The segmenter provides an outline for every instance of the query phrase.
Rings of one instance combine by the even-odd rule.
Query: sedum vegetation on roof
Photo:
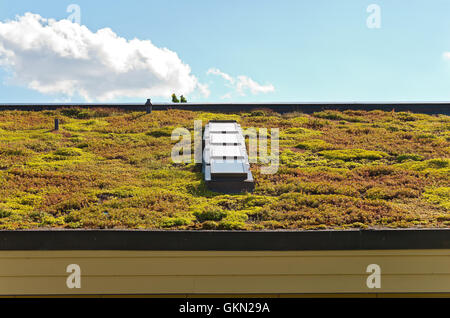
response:
[[[450,116],[374,111],[325,111],[308,115],[300,113],[279,114],[270,110],[258,109],[248,113],[230,114],[169,110],[150,113],[121,111],[116,109],[84,109],[70,108],[54,111],[29,112],[21,111],[0,111],[0,229],[55,228],[207,229],[242,230],[287,229],[320,229],[426,227],[450,227]],[[229,195],[207,191],[200,170],[195,164],[176,164],[171,161],[170,152],[176,141],[171,141],[171,131],[177,127],[186,127],[192,132],[195,118],[202,120],[204,125],[211,119],[236,120],[244,127],[280,128],[280,167],[275,175],[261,174],[257,163],[251,166],[256,190],[251,194]],[[52,131],[54,118],[60,118],[60,131]]]

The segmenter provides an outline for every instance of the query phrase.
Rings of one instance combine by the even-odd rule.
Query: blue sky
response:
[[[81,12],[81,24],[93,32],[103,28],[111,28],[118,36],[128,39],[150,40],[155,46],[175,52],[184,64],[189,65],[191,73],[198,82],[208,86],[209,96],[203,96],[195,90],[188,90],[187,96],[190,101],[224,102],[319,101],[450,101],[450,59],[445,59],[445,52],[450,52],[450,0],[413,1],[409,0],[372,1],[350,0],[343,1],[307,0],[278,1],[250,0],[131,1],[10,1],[0,0],[0,21],[12,20],[29,12],[58,20],[68,18],[66,7],[72,3],[79,5]],[[25,82],[11,80],[15,71],[2,67],[0,71],[0,102],[52,102],[61,100],[84,101],[83,97],[76,93],[69,98],[62,93],[44,93],[33,89]],[[370,4],[377,4],[381,10],[381,28],[368,28],[366,22],[370,14],[366,10]],[[262,87],[274,87],[271,89],[239,92],[236,86],[240,75],[249,78]],[[121,96],[116,94],[109,102],[141,101],[148,97],[156,101],[169,101],[169,96]],[[217,75],[206,73],[211,69],[217,69],[235,79],[232,83]]]

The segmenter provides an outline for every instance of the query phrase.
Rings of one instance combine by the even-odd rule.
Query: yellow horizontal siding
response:
[[[386,251],[286,251],[145,251],[0,251],[0,295],[73,294],[246,294],[359,293],[450,293],[450,250],[390,250]],[[69,289],[66,285],[66,267],[70,264],[78,264],[81,268],[81,289]],[[366,270],[368,264],[378,264],[381,268],[381,289],[369,289],[366,285],[366,280],[369,274]]]
[[[243,275],[348,275],[365,273],[364,271],[368,264],[374,263],[373,257],[280,257],[261,257],[257,258],[247,257],[234,258],[220,257],[191,257],[173,258],[159,257],[137,258],[116,258],[112,257],[105,259],[87,258],[51,259],[37,258],[39,259],[28,258],[0,259],[0,277],[9,276],[58,276],[65,273],[65,267],[72,262],[81,266],[84,275],[91,276],[128,276],[132,270],[133,276],[146,276],[159,275],[163,276],[178,275]],[[380,258],[375,261],[383,270],[383,274],[422,274],[425,268],[430,274],[450,274],[450,257],[424,256],[405,257],[397,256]]]

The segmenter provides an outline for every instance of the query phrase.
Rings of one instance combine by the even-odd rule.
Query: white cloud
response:
[[[235,78],[228,74],[223,72],[216,68],[210,68],[207,72],[208,75],[213,74],[221,77],[229,83],[235,89],[237,93],[243,96],[246,94],[246,91],[250,91],[253,94],[263,93],[267,93],[275,91],[275,87],[271,84],[262,85],[258,83],[249,77],[244,75],[240,75]],[[228,93],[220,98],[231,98],[231,93]]]
[[[210,92],[209,88],[207,84],[197,83],[197,86],[200,93],[204,98],[208,98],[210,94]]]
[[[217,75],[221,77],[225,80],[231,83],[232,84],[234,84],[235,81],[230,75],[223,72],[216,68],[210,68],[207,72],[208,76],[210,74]]]
[[[443,58],[447,60],[450,60],[450,52],[444,52],[443,54]]]
[[[224,95],[219,98],[221,99],[228,99],[232,98],[232,97],[231,93],[228,93],[224,94]]]
[[[244,91],[248,89],[250,90],[252,94],[264,93],[273,92],[275,89],[273,85],[272,84],[262,85],[259,84],[250,78],[246,76],[240,75],[242,76],[238,76],[238,80],[236,86],[237,91],[242,95],[245,95]]]
[[[92,33],[87,27],[65,20],[58,21],[43,18],[36,14],[26,13],[12,21],[0,22],[0,65],[6,68],[10,71],[15,82],[46,94],[60,94],[70,97],[78,94],[87,100],[110,100],[121,97],[141,98],[150,97],[169,97],[173,92],[186,95],[197,89],[204,97],[210,96],[207,85],[201,84],[191,72],[189,65],[183,63],[176,53],[166,48],[157,48],[151,41],[135,39],[130,40],[120,37],[107,27]]]

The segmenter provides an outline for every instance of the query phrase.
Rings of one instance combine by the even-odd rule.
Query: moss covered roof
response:
[[[171,110],[150,113],[121,111],[116,109],[70,109],[51,111],[32,112],[0,111],[0,229],[47,228],[134,228],[157,229],[221,229],[250,230],[277,229],[332,229],[398,227],[450,227],[450,116],[374,111],[325,111],[308,115],[300,113],[281,114],[260,108],[249,113],[228,114]],[[280,166],[276,174],[261,174],[259,164],[253,164],[251,168],[255,181],[255,191],[250,194],[226,195],[209,191],[205,187],[200,169],[193,164],[177,164],[172,162],[170,154],[175,141],[171,141],[171,131],[177,127],[185,127],[192,131],[196,118],[205,124],[211,119],[234,119],[244,127],[280,128]],[[60,131],[52,131],[54,118],[60,118]]]

